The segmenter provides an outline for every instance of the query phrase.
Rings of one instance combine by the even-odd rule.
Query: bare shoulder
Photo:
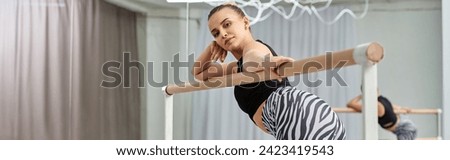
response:
[[[270,51],[266,46],[256,41],[255,42],[246,46],[243,51],[243,70],[247,72],[256,72],[264,69],[262,66],[262,64],[265,60],[265,56],[270,55],[271,52]]]
[[[245,48],[243,52],[245,53],[243,55],[245,60],[246,57],[263,57],[267,55],[271,55],[271,52],[269,48],[263,44],[256,41],[254,42]]]

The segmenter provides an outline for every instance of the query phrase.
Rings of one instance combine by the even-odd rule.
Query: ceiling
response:
[[[144,13],[150,11],[148,10],[157,9],[186,8],[186,3],[168,3],[167,0],[104,0],[106,1],[131,10]],[[369,4],[388,5],[394,3],[405,3],[409,5],[419,6],[423,6],[423,4],[441,2],[441,0],[429,0],[425,1],[421,0],[369,0]],[[364,4],[366,0],[333,0],[332,5],[341,4]],[[212,7],[206,3],[190,3],[189,6],[191,8],[203,8],[207,9]],[[260,0],[265,2],[270,0]]]
[[[168,8],[166,9],[173,8],[184,8],[186,7],[186,3],[168,3],[167,0],[105,0],[107,1],[120,6],[127,8],[129,8],[124,6],[141,6],[138,8],[149,8],[147,9],[157,8],[161,9],[162,8]],[[364,0],[333,0],[332,4],[353,3],[364,3]],[[191,3],[189,4],[190,8],[203,8],[207,9],[212,7],[209,4],[205,3]],[[389,0],[376,0],[377,2],[380,1],[391,1]],[[264,2],[269,0],[262,0]],[[323,0],[321,1],[325,1],[327,0]]]

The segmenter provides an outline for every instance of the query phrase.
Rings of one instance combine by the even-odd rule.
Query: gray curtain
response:
[[[286,20],[274,13],[271,17],[252,26],[252,32],[255,39],[259,39],[271,46],[279,55],[292,57],[295,59],[301,59],[322,54],[328,51],[340,50],[356,46],[354,20],[349,16],[344,16],[336,23],[332,25],[327,25],[320,22],[316,17],[305,14],[297,20]],[[194,95],[192,117],[192,139],[274,139],[271,135],[265,134],[256,127],[246,114],[242,112],[235,101],[233,91],[233,87],[222,89],[216,89],[205,91],[195,92]],[[317,95],[326,101],[333,107],[345,107],[346,101],[358,94],[361,77],[361,70],[359,66],[351,66],[336,71],[340,77],[331,78],[331,71],[325,71],[300,76],[290,77],[291,84],[300,89],[308,91]],[[338,114],[346,126],[348,139],[360,139],[362,135],[361,128],[361,116]],[[207,19],[205,15],[202,20],[202,26],[197,43],[196,58],[212,39],[207,27]],[[320,13],[325,19],[331,20],[341,11],[342,7],[331,7]],[[321,85],[313,86],[309,82],[322,81]],[[231,55],[226,58],[228,62],[234,60]],[[204,15],[209,14],[206,11]]]
[[[136,17],[135,13],[99,0],[3,0],[0,6],[0,58],[0,139],[140,139],[139,96],[136,78],[131,79],[131,88],[125,88],[121,86],[114,88],[106,88],[100,87],[102,80],[110,80],[102,74],[102,65],[109,61],[122,61],[122,52],[132,52],[132,59],[137,60],[136,25]]]

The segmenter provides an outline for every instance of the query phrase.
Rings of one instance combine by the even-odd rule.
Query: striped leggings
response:
[[[287,86],[279,88],[270,95],[265,104],[263,111],[263,123],[270,133],[272,135],[278,140],[341,140],[346,138],[346,133],[343,124],[339,119],[337,115],[326,102],[313,94],[296,89],[296,88]]]

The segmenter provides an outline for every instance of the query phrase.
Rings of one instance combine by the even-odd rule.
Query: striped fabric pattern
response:
[[[345,128],[337,115],[326,102],[315,95],[289,86],[285,87],[280,87],[270,95],[266,102],[263,112],[263,123],[271,134],[278,140],[342,140],[346,138]]]

